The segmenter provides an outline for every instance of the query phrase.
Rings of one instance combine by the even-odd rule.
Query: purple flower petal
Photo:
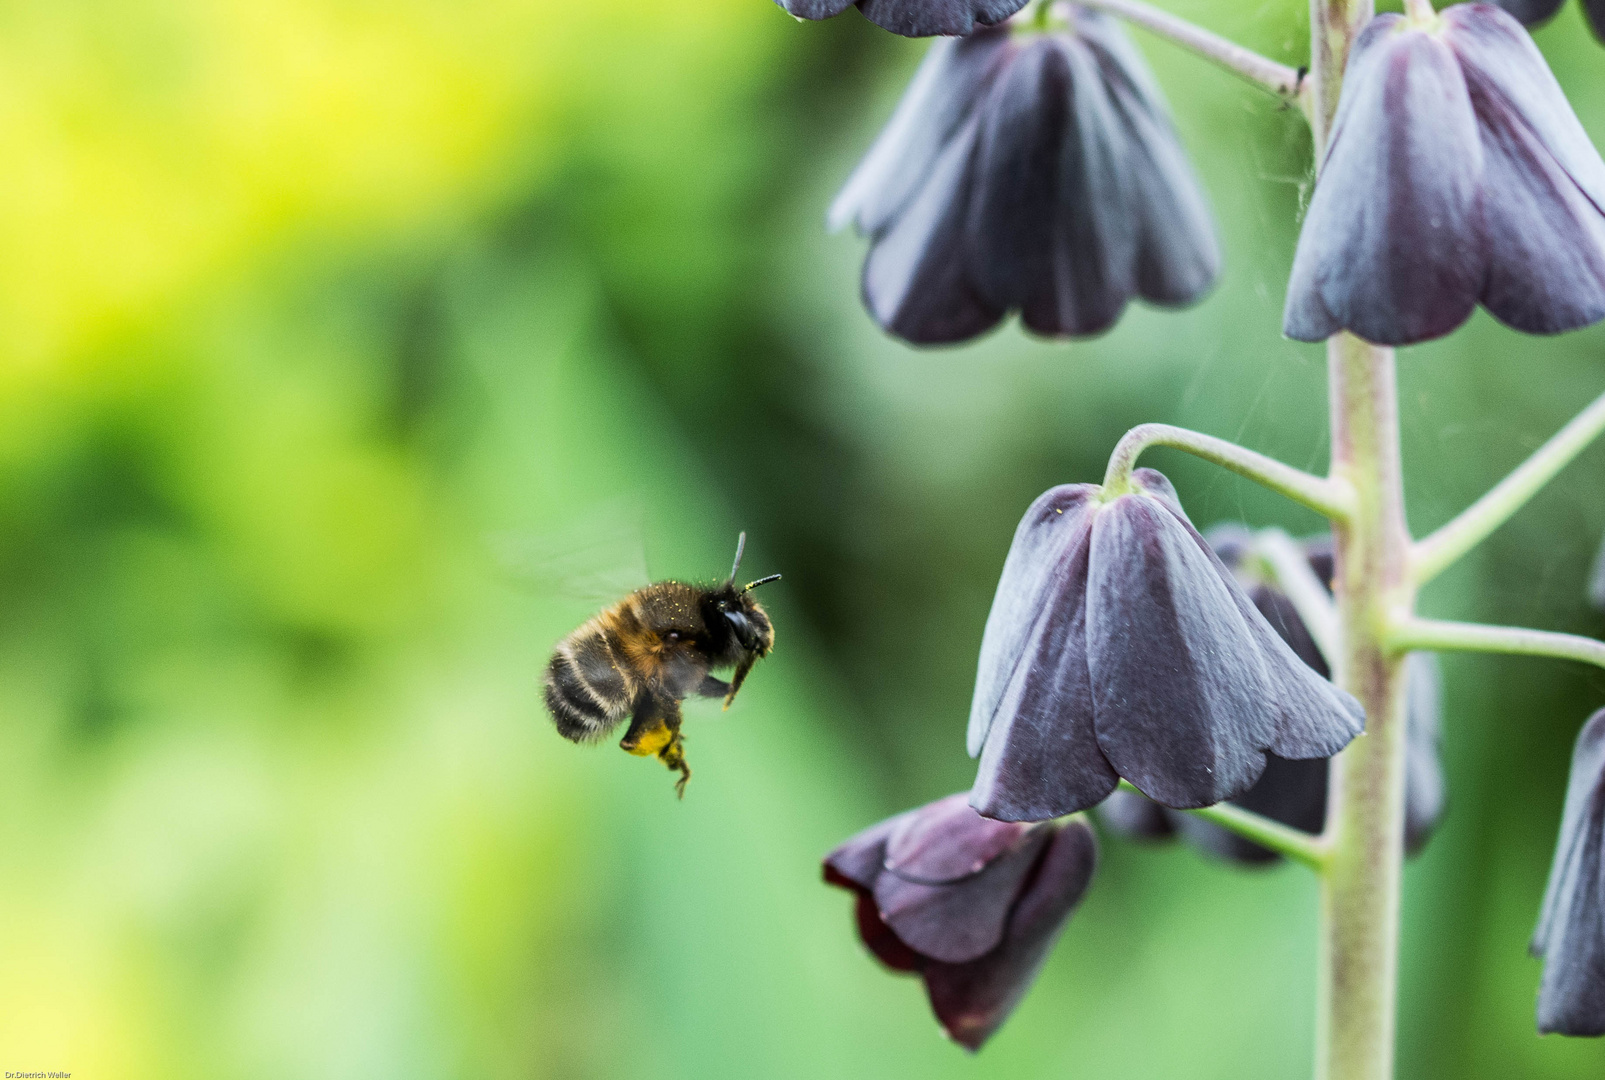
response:
[[[1160,803],[1179,808],[1209,805],[1237,796],[1251,787],[1265,766],[1265,753],[1275,736],[1275,717],[1268,706],[1272,695],[1259,648],[1213,558],[1157,497],[1127,494],[1112,501],[1097,516],[1093,529],[1087,604],[1088,651],[1098,743],[1117,772]]]
[[[1220,269],[1220,255],[1209,206],[1174,131],[1160,91],[1140,55],[1112,17],[1077,15],[1082,38],[1104,76],[1103,83],[1120,137],[1108,139],[1117,174],[1127,181],[1126,203],[1135,226],[1133,278],[1137,295],[1157,304],[1182,305],[1196,301],[1213,286]]]
[[[958,793],[932,803],[902,818],[889,835],[885,846],[884,867],[907,881],[928,884],[946,884],[979,873],[1000,856],[1017,846],[1029,830],[1027,826],[996,821],[981,817],[968,805],[966,793]]]
[[[853,222],[872,239],[863,277],[864,302],[883,329],[916,344],[950,344],[981,334],[1018,309],[1027,328],[1046,335],[1083,336],[1107,330],[1135,294],[1165,305],[1193,302],[1213,284],[1220,263],[1207,205],[1172,130],[1157,90],[1118,25],[1100,13],[1077,9],[1073,32],[1023,33],[1014,28],[980,29],[965,40],[936,43],[887,128],[832,207],[832,225]]]
[[[968,340],[994,327],[1003,317],[1005,310],[991,305],[971,284],[967,276],[963,209],[968,198],[976,127],[973,117],[943,149],[922,189],[902,213],[874,241],[865,262],[862,281],[863,303],[877,322],[886,330],[914,344],[945,344]]]
[[[975,278],[995,305],[1021,307],[1026,325],[1038,333],[1086,335],[1104,331],[1117,319],[1135,288],[1128,272],[1135,223],[1126,211],[1108,141],[1115,133],[1107,97],[1096,66],[1078,39],[1039,36],[1021,49],[991,89],[981,111],[983,118],[969,231],[975,259]]]
[[[1582,0],[1582,5],[1586,21],[1594,35],[1601,43],[1605,43],[1605,0]]]
[[[964,39],[949,39],[933,43],[889,122],[833,202],[828,218],[830,228],[835,231],[850,224],[871,237],[886,229],[925,184],[944,147],[954,139],[975,110],[979,96],[1012,46],[1007,31],[984,31]]]
[[[874,956],[890,969],[902,972],[914,972],[919,970],[926,960],[900,940],[892,930],[881,918],[873,894],[859,890],[855,903],[855,919],[861,940]]]
[[[1546,22],[1558,12],[1564,0],[1496,0],[1501,7],[1524,25],[1530,27]]]
[[[978,28],[998,23],[1019,11],[1026,0],[856,0],[856,5],[869,20],[886,30],[906,37],[959,36],[969,35]],[[775,0],[778,6],[799,19],[820,20],[836,16],[854,4],[855,0]]]
[[[1539,1032],[1589,1036],[1605,1034],[1605,710],[1599,711],[1584,725],[1576,743],[1556,852],[1531,950],[1545,960],[1538,1005]]]
[[[1062,591],[1078,595],[1084,591],[1084,579],[1072,564],[1075,550],[1086,543],[1099,489],[1095,484],[1057,486],[1037,498],[1027,510],[1015,532],[983,634],[975,689],[967,734],[967,749],[972,757],[979,754],[1011,682],[1022,663],[1036,622],[1042,617],[1045,595]]]
[[[885,854],[888,840],[892,834],[913,812],[911,811],[869,827],[845,841],[829,854],[824,861],[826,878],[834,883],[870,889],[884,870]]]
[[[1320,341],[1343,328],[1380,344],[1407,344],[1442,335],[1464,322],[1474,308],[1486,265],[1477,230],[1477,196],[1484,160],[1469,94],[1454,54],[1438,36],[1416,29],[1398,29],[1399,15],[1382,15],[1373,20],[1360,35],[1350,59],[1325,163],[1301,232],[1288,293],[1283,332],[1297,340]]]
[[[1332,685],[1327,676],[1295,653],[1286,636],[1279,634],[1204,538],[1194,528],[1172,495],[1166,503],[1205,553],[1217,565],[1250,632],[1259,646],[1266,668],[1276,721],[1276,736],[1269,749],[1281,757],[1292,759],[1326,758],[1338,752],[1364,730],[1364,709],[1354,697]]]
[[[1488,4],[1472,4],[1446,10],[1444,41],[1452,48],[1463,71],[1479,125],[1485,161],[1481,195],[1483,246],[1488,255],[1488,276],[1480,298],[1491,314],[1527,333],[1555,333],[1585,326],[1605,317],[1605,167],[1534,43],[1513,17]]]
[[[1003,572],[983,640],[968,740],[970,751],[982,757],[970,803],[986,816],[1011,821],[1044,820],[1095,805],[1113,790],[1119,779],[1097,745],[1086,656],[1084,593],[1090,544],[1090,502],[1097,488],[1079,485],[1053,489],[1037,500],[1022,520]]]
[[[926,37],[940,35],[964,36],[981,27],[999,23],[1024,7],[1025,0],[858,0],[858,5],[866,18],[892,33],[910,37]]]
[[[893,870],[881,875],[873,890],[880,917],[905,944],[926,958],[949,963],[970,962],[995,948],[1002,939],[1015,900],[1053,830],[1040,827],[1027,833],[1016,847],[989,863],[983,871],[949,883],[927,884],[907,880]]]
[[[840,14],[854,4],[854,0],[775,0],[776,4],[796,18],[816,21],[833,17]]]
[[[969,964],[927,964],[923,974],[933,1010],[951,1038],[972,1050],[978,1049],[1001,1025],[1030,986],[1057,937],[1087,889],[1096,866],[1098,845],[1090,828],[1079,819],[1060,827],[1016,906],[1000,947]]]

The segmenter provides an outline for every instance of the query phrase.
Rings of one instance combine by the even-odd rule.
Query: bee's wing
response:
[[[545,596],[601,605],[611,603],[649,583],[641,512],[622,504],[607,504],[548,531],[505,530],[487,535],[485,541],[493,565],[501,579]]]

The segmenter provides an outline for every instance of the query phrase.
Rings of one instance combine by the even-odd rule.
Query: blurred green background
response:
[[[1184,423],[1318,469],[1326,457],[1322,353],[1279,337],[1282,295],[1310,165],[1302,122],[1268,98],[1140,33],[1219,214],[1227,264],[1218,292],[1185,314],[1135,309],[1104,339],[1065,345],[1030,341],[1010,327],[969,349],[916,353],[881,337],[856,304],[860,242],[822,234],[823,207],[890,109],[925,45],[889,37],[857,16],[799,25],[764,0],[563,4],[545,0],[63,0],[0,6],[0,872],[0,1069],[65,1069],[82,1078],[385,1078],[1115,1077],[1242,1080],[1307,1076],[1312,1036],[1314,890],[1302,870],[1232,871],[1188,851],[1109,844],[1095,886],[1023,1007],[978,1058],[942,1041],[915,982],[881,972],[855,942],[847,897],[818,883],[818,857],[851,830],[970,782],[962,735],[981,626],[1016,519],[1052,483],[1096,478],[1121,431],[1145,419]],[[1536,962],[1526,958],[1576,727],[1605,700],[1605,676],[1556,662],[1446,659],[1450,817],[1408,876],[1400,1041],[1401,1077],[1599,1077],[1605,1046],[1535,1036]],[[560,741],[540,708],[536,678],[548,649],[606,598],[572,586],[614,579],[643,543],[653,576],[720,577],[740,527],[749,531],[748,570],[786,575],[765,597],[780,639],[732,711],[687,707],[693,781],[683,804],[656,763]],[[1605,330],[1525,339],[1479,315],[1468,329],[1401,357],[1412,526],[1439,525],[1605,387]],[[1605,635],[1582,601],[1585,568],[1605,526],[1605,451],[1596,449],[1423,599],[1428,612]],[[1195,518],[1317,528],[1311,516],[1205,465],[1157,451]],[[1296,65],[1305,43],[1301,3],[1174,0],[1175,10]],[[1605,59],[1571,4],[1538,38],[1595,140],[1605,141]]]

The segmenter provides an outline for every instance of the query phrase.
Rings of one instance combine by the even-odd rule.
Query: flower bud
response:
[[[951,1038],[974,1051],[998,1029],[1029,987],[1055,939],[1089,885],[1096,861],[1096,840],[1084,821],[1031,826],[987,820],[974,813],[962,792],[882,822],[849,839],[824,859],[824,880],[855,892],[858,929],[864,944],[890,969],[920,973],[937,1018]]]
[[[1021,9],[1027,0],[775,0],[779,6],[799,19],[821,20],[839,15],[849,7],[857,6],[866,18],[888,31],[907,37],[922,37],[942,35],[962,36],[969,34],[979,26],[987,26],[1003,21]]]
[[[1559,836],[1531,952],[1545,961],[1536,1016],[1539,1032],[1579,1036],[1605,1035],[1605,710],[1599,711],[1584,725],[1575,745]]]
[[[1605,166],[1529,35],[1514,18],[1489,3],[1450,6],[1429,26],[1392,14],[1377,16],[1358,36],[1350,58],[1326,156],[1299,240],[1284,310],[1284,332],[1297,340],[1318,341],[1344,329],[1378,344],[1404,345],[1441,336],[1463,324],[1478,303],[1516,330],[1545,334],[1580,328],[1605,317]]]
[[[1167,479],[1144,468],[1132,474],[1133,491],[1108,499],[1092,484],[1054,488],[1035,501],[1017,530],[984,633],[968,736],[969,752],[982,758],[970,802],[984,815],[1005,820],[1042,820],[1096,805],[1125,778],[1155,801],[1177,809],[1204,806],[1241,796],[1257,782],[1271,753],[1294,760],[1334,755],[1363,730],[1363,711],[1357,701],[1322,678],[1294,653],[1187,519]]]
[[[832,228],[852,224],[871,241],[861,280],[864,304],[883,329],[914,344],[955,343],[988,331],[1017,309],[1027,330],[1046,336],[1087,336],[1112,327],[1133,295],[1167,306],[1198,300],[1218,276],[1219,256],[1208,208],[1142,60],[1112,18],[1071,7],[1072,29],[1041,34],[1003,26],[935,43],[892,119],[838,197],[829,214]]]

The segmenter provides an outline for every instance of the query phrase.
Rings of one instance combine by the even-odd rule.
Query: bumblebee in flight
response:
[[[691,774],[683,753],[681,702],[690,695],[723,699],[727,709],[757,660],[769,655],[775,637],[770,619],[751,593],[756,587],[781,579],[776,573],[738,588],[735,584],[745,545],[745,532],[740,534],[730,578],[711,588],[667,580],[638,589],[585,623],[557,645],[543,675],[544,699],[562,737],[585,744],[603,739],[628,716],[632,721],[619,746],[634,755],[656,757],[681,775],[675,786],[680,797]],[[735,669],[728,684],[710,672],[730,666]]]

